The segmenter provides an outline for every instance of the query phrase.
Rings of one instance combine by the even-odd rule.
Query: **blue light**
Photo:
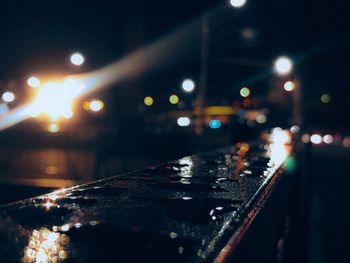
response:
[[[215,129],[217,129],[221,127],[221,123],[220,120],[211,120],[209,123],[210,128]]]

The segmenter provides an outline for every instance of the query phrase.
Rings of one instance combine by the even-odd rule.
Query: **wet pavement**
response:
[[[0,257],[8,262],[96,262],[138,262],[143,261],[152,262],[199,262],[212,260],[222,252],[223,246],[238,230],[248,214],[258,210],[257,205],[262,203],[262,193],[267,196],[283,169],[282,165],[287,158],[289,149],[284,144],[270,143],[240,143],[235,146],[222,149],[208,153],[186,157],[175,161],[85,185],[56,191],[49,194],[6,205],[0,206]]]

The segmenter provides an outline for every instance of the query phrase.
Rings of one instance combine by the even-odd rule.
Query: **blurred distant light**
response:
[[[278,58],[277,58],[274,64],[274,68],[276,73],[281,75],[285,75],[290,73],[291,72],[293,67],[293,63],[291,59],[287,57],[283,56]]]
[[[295,134],[298,133],[299,133],[300,129],[301,128],[297,125],[295,125],[290,128],[291,133]]]
[[[7,102],[8,103],[13,102],[15,100],[15,96],[14,93],[7,91],[3,93],[2,96],[3,101]]]
[[[9,108],[7,105],[8,104],[0,104],[0,115],[8,112]]]
[[[274,143],[281,144],[285,144],[290,143],[291,139],[291,138],[290,134],[286,131],[281,129],[280,127],[277,127],[272,130],[272,131],[270,140]]]
[[[329,94],[323,94],[321,97],[321,101],[322,103],[326,103],[330,102],[331,98]]]
[[[59,127],[56,123],[52,123],[48,125],[48,131],[52,133],[57,133],[59,131]]]
[[[63,117],[67,119],[69,119],[73,117],[73,112],[71,111],[66,111],[62,113]]]
[[[186,107],[186,103],[183,101],[179,101],[179,103],[177,105],[179,109],[184,109]]]
[[[296,85],[295,84],[293,81],[287,81],[286,83],[285,81],[284,87],[285,91],[286,91],[290,92],[294,90]]]
[[[49,116],[51,120],[56,121],[60,116],[64,116],[63,117],[72,115],[72,109],[73,102],[75,98],[85,87],[84,83],[80,83],[77,79],[70,78],[66,78],[63,82],[49,82],[42,86],[38,91],[36,98],[32,104],[29,115],[35,116],[40,113],[44,113]]]
[[[83,104],[83,109],[87,111],[91,110],[90,109],[90,101],[85,101]]]
[[[253,120],[247,120],[246,124],[247,124],[248,127],[255,127],[256,126],[256,122]]]
[[[343,146],[346,147],[350,147],[350,137],[344,137],[343,142]]]
[[[302,142],[305,143],[305,144],[310,142],[310,135],[308,134],[303,134],[301,138]]]
[[[83,64],[85,60],[85,59],[82,54],[78,53],[75,53],[71,55],[70,59],[72,64],[73,64],[77,66],[79,66]]]
[[[191,123],[191,122],[190,118],[186,117],[179,117],[177,120],[177,124],[181,127],[185,127],[190,125]]]
[[[323,137],[323,142],[327,144],[329,144],[333,143],[334,139],[332,135],[328,134],[324,136]]]
[[[92,100],[90,103],[90,110],[96,112],[97,112],[103,109],[104,107],[104,103],[100,100]]]
[[[242,7],[246,4],[246,0],[230,0],[230,5],[233,7],[238,8]]]
[[[152,106],[154,103],[154,99],[150,96],[148,96],[144,98],[144,104],[147,106]]]
[[[266,123],[267,119],[266,115],[264,114],[259,114],[256,118],[256,122],[260,124],[262,124]]]
[[[248,87],[244,87],[240,89],[240,95],[245,98],[249,96],[250,94],[250,89]]]
[[[221,126],[221,121],[219,120],[211,120],[209,123],[209,127],[213,129],[219,129]]]
[[[34,76],[30,77],[27,81],[27,83],[30,87],[35,88],[40,86],[40,79]]]
[[[169,101],[170,103],[175,105],[176,104],[179,102],[179,97],[177,95],[173,94],[169,97]]]
[[[189,79],[185,79],[182,83],[182,88],[186,93],[190,93],[194,91],[195,87],[195,84],[193,80]]]
[[[323,139],[321,135],[317,134],[313,134],[310,138],[310,140],[313,144],[317,144],[317,145],[322,143]]]

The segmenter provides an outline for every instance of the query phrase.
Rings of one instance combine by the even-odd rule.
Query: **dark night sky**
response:
[[[350,109],[348,78],[350,53],[348,49],[349,43],[349,34],[346,1],[286,0],[248,0],[247,6],[241,10],[232,10],[228,22],[214,29],[211,33],[211,42],[208,95],[211,99],[210,103],[220,103],[223,98],[233,99],[240,85],[247,84],[259,90],[255,93],[263,95],[268,88],[270,77],[254,83],[243,83],[252,76],[266,70],[258,64],[271,65],[274,58],[281,54],[286,54],[301,61],[297,66],[303,86],[303,94],[308,106],[314,105],[309,114],[323,115],[330,109],[323,109],[318,103],[320,94],[328,92],[333,96],[337,106],[333,107],[331,116],[345,110]],[[1,40],[0,45],[1,62],[0,67],[0,78],[4,81],[11,79],[21,80],[33,73],[59,70],[68,72],[72,70],[68,62],[68,55],[77,49],[87,56],[86,70],[93,69],[113,61],[139,46],[150,42],[192,20],[216,5],[227,5],[226,1],[193,0],[171,1],[120,0],[111,2],[77,0],[79,1],[10,1],[1,4],[0,25]],[[195,55],[173,67],[143,79],[143,90],[161,91],[166,94],[171,92],[170,83],[175,86],[182,77],[189,73],[198,79],[199,47]],[[235,59],[235,64],[220,64],[216,61],[224,58]]]

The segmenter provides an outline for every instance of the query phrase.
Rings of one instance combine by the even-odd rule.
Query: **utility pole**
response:
[[[195,104],[195,114],[196,118],[195,127],[195,134],[202,134],[203,130],[202,124],[203,116],[203,109],[205,104],[205,100],[207,85],[208,68],[209,50],[209,36],[210,32],[209,19],[205,15],[202,19],[201,28],[201,58],[200,79],[200,83],[198,91],[198,95]]]

